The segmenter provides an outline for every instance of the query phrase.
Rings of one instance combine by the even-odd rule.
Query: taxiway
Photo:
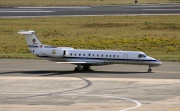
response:
[[[140,4],[138,5],[119,5],[101,6],[68,6],[50,7],[0,7],[0,16],[1,18],[16,17],[32,17],[51,16],[116,16],[139,15],[179,15],[180,13],[180,5],[178,4]]]
[[[144,66],[124,65],[118,65],[100,66],[92,67],[92,71],[78,73],[73,71],[75,65],[65,64],[56,64],[56,63],[44,60],[26,60],[4,59],[0,59],[0,82],[1,86],[0,91],[0,111],[20,111],[33,111],[31,110],[40,111],[40,110],[47,111],[55,111],[59,110],[74,111],[141,111],[178,111],[180,108],[180,63],[176,62],[164,62],[160,67],[154,68],[152,73],[148,73],[147,70],[148,67]]]

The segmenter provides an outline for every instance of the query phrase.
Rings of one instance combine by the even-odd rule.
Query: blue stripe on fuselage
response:
[[[81,57],[61,57],[61,58],[68,59],[87,59],[91,60],[89,59],[96,60],[115,60],[124,61],[128,61],[141,62],[159,62],[159,61],[155,59],[156,60],[149,60],[135,59],[125,59],[111,58],[95,58]],[[44,56],[37,56],[39,57],[52,58],[54,57]],[[54,58],[57,59],[58,59],[58,58]],[[60,59],[60,58],[59,58],[59,59]]]
[[[136,62],[140,61],[139,62],[147,61],[151,61],[158,62],[158,60],[154,59],[156,60],[149,60],[135,59],[125,59],[111,58],[92,58],[88,57],[90,58],[86,57],[65,57],[63,58],[76,59],[90,59],[103,60],[115,60],[128,61],[138,61]]]

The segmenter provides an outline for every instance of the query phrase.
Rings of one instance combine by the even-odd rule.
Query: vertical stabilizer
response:
[[[35,48],[39,48],[43,47],[43,45],[35,34],[35,31],[31,30],[29,31],[25,31],[23,30],[16,33],[21,34],[23,34],[25,36],[27,44],[30,50]]]

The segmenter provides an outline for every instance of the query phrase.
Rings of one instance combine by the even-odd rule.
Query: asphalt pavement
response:
[[[179,15],[180,13],[180,4],[143,4],[139,5],[119,5],[101,6],[68,6],[50,7],[0,7],[0,16],[1,18],[14,17],[32,17],[51,16],[113,16],[135,15]]]

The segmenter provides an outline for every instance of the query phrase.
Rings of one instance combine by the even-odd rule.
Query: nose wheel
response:
[[[148,69],[148,72],[151,72],[152,70],[153,69]]]
[[[149,67],[148,72],[151,72],[152,70],[150,66]]]

